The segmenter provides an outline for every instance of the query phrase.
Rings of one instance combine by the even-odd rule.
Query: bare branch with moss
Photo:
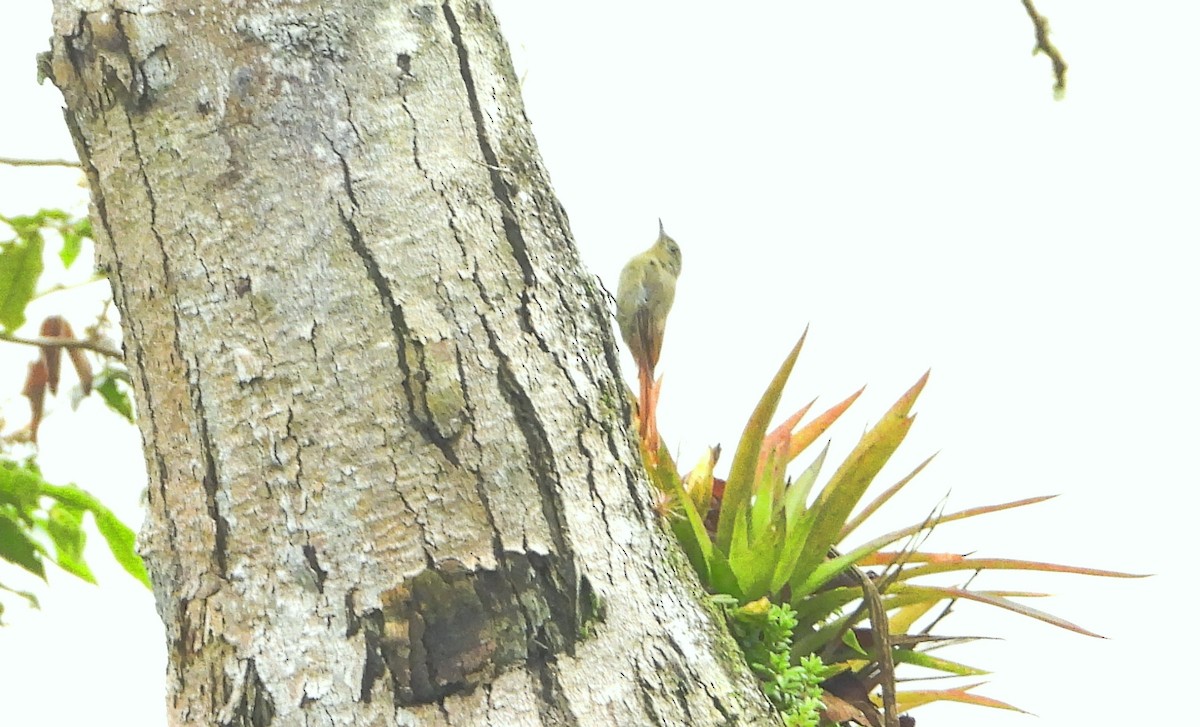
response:
[[[6,341],[12,343],[41,347],[55,346],[67,349],[81,349],[93,352],[110,358],[123,359],[124,354],[100,341],[58,337],[35,337],[29,338],[21,337],[8,333],[0,332],[0,341]]]
[[[80,163],[76,161],[47,159],[26,159],[18,158],[0,157],[0,164],[11,166],[42,167],[58,167],[81,168]]]
[[[1032,0],[1021,0],[1034,26],[1036,45],[1033,53],[1043,53],[1051,60],[1055,77],[1054,94],[1061,98],[1065,92],[1066,76],[1068,66],[1060,52],[1054,44],[1049,40],[1049,21],[1039,13]]]

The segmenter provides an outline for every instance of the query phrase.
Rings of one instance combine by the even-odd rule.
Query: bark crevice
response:
[[[409,421],[425,440],[437,448],[450,466],[457,467],[460,463],[451,443],[438,429],[430,410],[424,382],[431,378],[425,366],[425,346],[415,340],[406,321],[402,307],[396,303],[391,287],[371,249],[367,244],[352,217],[339,207],[339,214],[353,251],[362,262],[386,312],[389,316],[395,341],[397,364],[402,376]],[[348,168],[343,157],[339,154],[343,166],[349,200],[354,201]]]
[[[199,429],[203,467],[201,482],[205,495],[206,508],[213,525],[213,548],[211,554],[217,575],[224,579],[227,575],[229,522],[221,512],[218,499],[219,485],[220,481],[217,470],[214,443],[210,435],[208,420],[205,410],[203,394],[197,381],[195,388],[195,412]]]
[[[497,156],[491,144],[471,66],[469,53],[464,41],[462,30],[449,0],[444,0],[442,7],[459,63],[459,73],[466,90],[466,96],[474,122],[476,139],[485,163],[495,200],[499,204],[504,232],[514,257],[522,272],[526,289],[531,288],[537,283],[525,238],[515,217],[512,195],[500,172],[501,167]]]

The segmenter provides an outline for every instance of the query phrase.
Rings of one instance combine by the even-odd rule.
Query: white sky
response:
[[[989,576],[975,585],[1054,591],[1036,605],[1110,637],[1093,640],[981,606],[962,605],[944,625],[949,632],[998,634],[1006,638],[946,655],[996,672],[980,692],[1021,705],[1041,718],[948,705],[915,712],[920,725],[1064,725],[1126,722],[1158,695],[1186,694],[1186,660],[1150,661],[1150,644],[1184,656],[1199,645],[1187,625],[1183,537],[1194,528],[1199,357],[1196,344],[1200,116],[1196,90],[1200,7],[1181,1],[1040,0],[1071,68],[1066,101],[1052,101],[1049,62],[1030,55],[1033,33],[1019,1],[898,0],[748,4],[613,0],[601,4],[496,0],[545,160],[587,265],[613,288],[621,264],[652,241],[659,216],[684,250],[685,264],[664,350],[661,427],[685,463],[718,440],[729,448],[770,375],[807,322],[813,328],[784,405],[793,409],[817,394],[829,405],[866,382],[868,391],[832,435],[838,454],[927,368],[935,369],[910,438],[881,480],[889,484],[934,450],[942,453],[886,516],[868,522],[864,535],[921,519],[949,489],[951,510],[1052,492],[1063,497],[1034,508],[946,526],[931,543],[938,548],[1158,573],[1142,582],[1043,576]],[[0,635],[0,709],[6,724],[71,725],[111,716],[128,725],[161,725],[164,647],[151,600],[96,547],[90,557],[103,585],[97,589],[54,573],[39,613],[11,606]],[[34,85],[33,55],[46,46],[48,1],[0,9],[0,97],[5,105],[0,156],[68,157],[73,154],[53,88]],[[45,424],[41,461],[51,481],[77,481],[134,521],[144,481],[136,431],[95,410],[77,420],[62,410]],[[74,172],[0,168],[0,213],[79,203]],[[26,416],[19,390],[29,351],[0,347],[0,401],[12,421]]]

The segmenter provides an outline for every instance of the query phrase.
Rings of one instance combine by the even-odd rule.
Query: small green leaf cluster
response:
[[[131,384],[128,372],[122,367],[107,365],[98,373],[93,384],[93,390],[99,394],[109,409],[115,412],[132,424],[135,420],[135,416],[133,404],[130,394]]]
[[[85,514],[91,514],[97,528],[116,560],[128,573],[148,587],[150,583],[143,562],[135,552],[135,533],[93,496],[73,485],[61,486],[46,482],[35,464],[30,461],[19,462],[0,456],[0,560],[14,565],[45,580],[46,575],[45,562],[49,561],[86,582],[95,583],[95,579],[84,557],[86,534],[83,528]],[[31,593],[14,589],[0,583],[0,590],[21,596],[33,607],[39,606],[36,597]]]
[[[792,664],[793,636],[798,623],[795,610],[786,604],[775,604],[763,599],[738,608],[736,599],[728,596],[716,596],[715,600],[725,608],[732,634],[742,649],[748,664],[759,679],[764,694],[783,717],[787,727],[817,727],[822,708],[820,683],[833,672],[815,655],[809,655]]]
[[[58,255],[65,268],[69,268],[79,256],[84,238],[92,237],[92,228],[88,218],[73,219],[66,211],[55,209],[43,209],[34,214],[10,217],[0,216],[0,221],[9,226],[16,235],[15,239],[0,241],[0,326],[9,331],[19,328],[25,321],[25,308],[35,294],[35,288],[43,270],[42,256],[45,242],[43,232],[48,229],[57,232],[63,241]]]

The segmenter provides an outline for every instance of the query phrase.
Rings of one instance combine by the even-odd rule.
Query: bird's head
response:
[[[681,271],[682,261],[681,249],[675,240],[665,233],[661,219],[659,219],[659,236],[655,245],[662,253],[664,265],[677,278]]]

